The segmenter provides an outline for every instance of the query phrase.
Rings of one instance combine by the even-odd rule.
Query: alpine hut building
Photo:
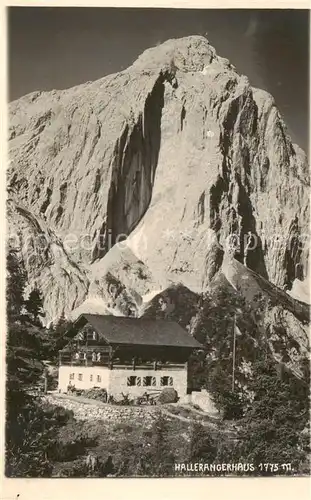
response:
[[[187,395],[187,362],[192,351],[203,348],[188,332],[175,322],[160,319],[154,320],[141,318],[121,317],[105,315],[83,314],[76,320],[71,331],[67,334],[70,340],[67,346],[59,352],[59,377],[58,386],[59,392],[67,392],[68,386],[73,386],[77,389],[89,389],[95,387],[104,388],[109,396],[115,397],[125,393],[130,396],[137,397],[143,394],[162,390],[166,386],[172,387],[177,391],[179,398]]]

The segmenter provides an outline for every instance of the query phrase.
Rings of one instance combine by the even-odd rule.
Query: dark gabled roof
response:
[[[75,323],[77,327],[83,318],[95,329],[100,337],[110,344],[141,345],[173,347],[197,348],[202,348],[202,345],[195,340],[190,334],[175,322],[164,320],[155,320],[140,318],[121,317],[109,315],[82,314]]]

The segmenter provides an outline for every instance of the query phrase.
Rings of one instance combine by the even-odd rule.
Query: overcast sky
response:
[[[168,39],[196,34],[205,34],[220,56],[228,58],[239,72],[247,75],[252,85],[269,91],[274,97],[287,125],[293,140],[306,150],[308,149],[309,65],[309,16],[308,11],[290,10],[217,10],[89,8],[49,8],[13,7],[8,10],[9,34],[9,96],[12,100],[35,90],[46,90],[67,88],[123,69],[130,65],[142,51]]]

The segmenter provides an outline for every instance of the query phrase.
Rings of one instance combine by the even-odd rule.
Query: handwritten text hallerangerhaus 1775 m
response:
[[[263,472],[268,472],[278,474],[278,473],[291,472],[292,468],[290,463],[261,463],[257,464],[247,463],[201,463],[183,462],[174,464],[175,472],[187,472],[210,473],[216,472],[221,473],[249,472],[254,472],[258,471]]]

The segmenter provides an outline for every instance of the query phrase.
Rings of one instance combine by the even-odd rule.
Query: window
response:
[[[91,373],[90,378],[91,383],[93,380],[93,375]]]
[[[74,373],[71,373],[69,378],[70,380],[74,380]]]
[[[86,360],[87,358],[87,356],[86,351],[83,355],[83,359]]]
[[[151,386],[152,378],[151,376],[145,376],[147,377],[143,377],[143,386]]]
[[[79,360],[80,356],[80,354],[78,351],[75,355],[75,359],[78,360]]]
[[[160,380],[161,386],[173,386],[173,378],[168,376],[164,376],[162,377],[161,378],[161,382]]]
[[[81,381],[83,380],[83,374],[79,373],[78,376],[78,380]]]
[[[156,384],[156,378],[151,376],[145,376],[147,377],[143,377],[143,385],[146,386],[155,386]]]
[[[95,362],[96,360],[96,354],[94,351],[92,354],[92,362]]]
[[[101,355],[99,352],[97,355],[97,361],[100,361],[101,357]]]
[[[99,382],[100,384],[101,380],[101,376],[99,375],[97,375],[97,382]]]
[[[127,386],[134,386],[136,385],[136,381],[137,377],[135,376],[131,376],[127,378]]]
[[[95,331],[91,328],[90,327],[87,331],[86,338],[86,340],[97,340],[97,335]]]

